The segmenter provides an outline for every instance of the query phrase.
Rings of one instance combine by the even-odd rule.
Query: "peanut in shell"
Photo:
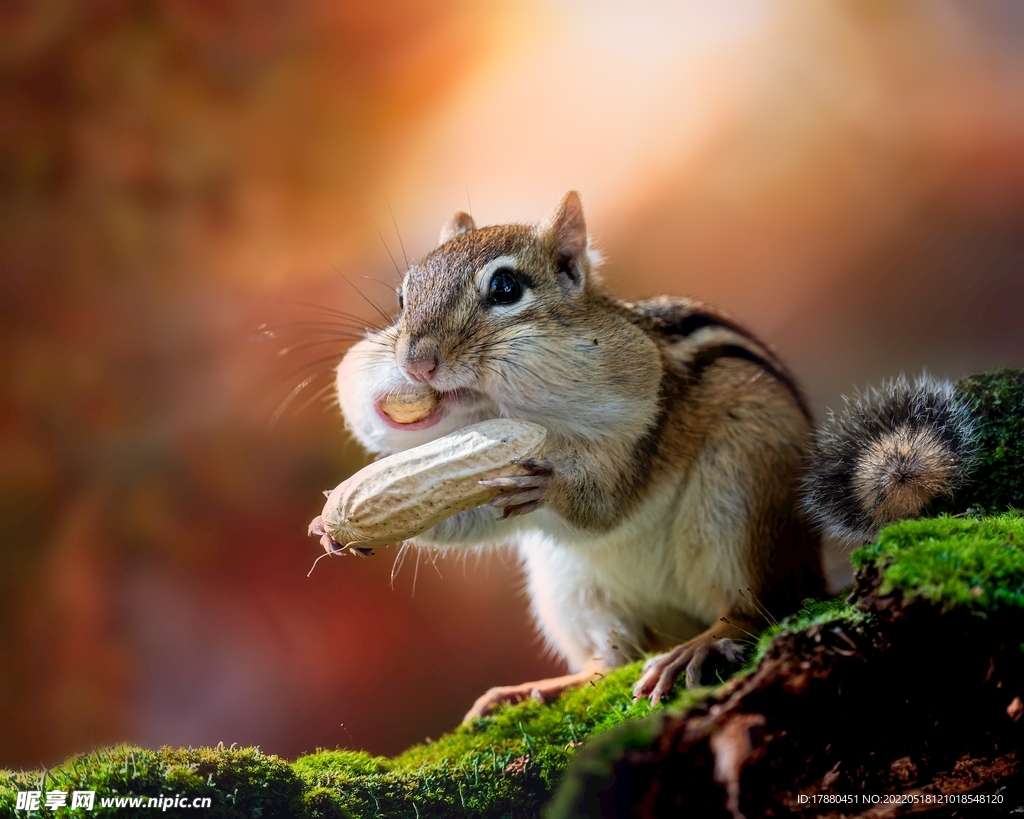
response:
[[[546,429],[533,423],[512,419],[494,419],[473,425],[417,447],[383,458],[359,471],[331,491],[320,517],[311,523],[310,532],[329,535],[337,545],[365,550],[412,538],[452,515],[482,505],[496,496],[495,488],[481,485],[481,481],[522,474],[522,467],[514,463],[518,459],[535,458],[541,455],[547,434]],[[334,551],[329,539],[324,542],[326,551]]]

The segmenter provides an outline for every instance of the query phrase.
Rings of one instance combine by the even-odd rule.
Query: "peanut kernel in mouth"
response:
[[[426,419],[436,410],[438,398],[435,392],[429,390],[425,392],[405,392],[388,394],[380,400],[380,408],[393,422],[400,424],[411,424]]]

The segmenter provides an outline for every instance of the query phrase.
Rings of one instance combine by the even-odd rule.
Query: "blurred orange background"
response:
[[[394,310],[395,259],[424,255],[451,211],[471,210],[478,223],[538,219],[569,188],[581,191],[591,230],[607,255],[606,282],[625,298],[679,292],[717,303],[777,347],[803,382],[819,415],[844,392],[905,370],[954,377],[991,366],[1024,366],[1024,5],[1005,2],[732,3],[414,0],[398,4],[73,0],[16,1],[0,10],[2,206],[0,521],[0,767],[36,766],[122,739],[149,746],[251,743],[289,758],[322,745],[390,753],[452,727],[482,690],[558,671],[533,633],[512,556],[492,555],[427,563],[410,556],[392,581],[394,549],[367,559],[326,559],[306,578],[320,547],[304,530],[328,489],[365,462],[330,402],[329,373],[350,333],[321,307],[375,317],[368,300]],[[845,556],[831,555],[833,579],[843,582]],[[313,380],[283,411],[282,403],[307,376]]]

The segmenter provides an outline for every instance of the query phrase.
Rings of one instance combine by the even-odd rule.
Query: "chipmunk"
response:
[[[738,660],[742,641],[764,624],[766,611],[778,617],[824,591],[819,532],[826,527],[858,538],[893,514],[907,515],[944,487],[919,481],[907,468],[908,451],[927,443],[942,466],[956,462],[943,436],[926,431],[894,438],[863,420],[872,413],[895,419],[880,403],[853,405],[840,432],[815,435],[805,400],[791,375],[770,348],[723,314],[694,300],[666,296],[630,304],[607,293],[598,276],[600,258],[588,238],[580,197],[571,191],[541,224],[477,227],[469,214],[457,213],[442,227],[438,247],[406,272],[398,293],[399,313],[393,325],[354,345],[337,369],[337,389],[347,425],[364,447],[381,454],[405,450],[479,421],[504,416],[538,423],[549,430],[545,457],[520,461],[521,476],[488,481],[495,493],[489,504],[456,514],[416,538],[415,544],[442,549],[512,543],[521,556],[538,629],[571,667],[567,676],[492,689],[476,700],[465,719],[479,718],[499,702],[533,697],[542,701],[652,652],[633,691],[657,703],[683,674],[688,687],[698,685],[709,656]],[[386,396],[428,388],[433,396],[429,416],[400,424],[380,408]],[[861,476],[835,492],[823,490],[851,470],[844,442],[852,433],[863,442],[881,433]],[[951,398],[934,384],[934,404]],[[889,391],[902,395],[915,389],[905,382]]]

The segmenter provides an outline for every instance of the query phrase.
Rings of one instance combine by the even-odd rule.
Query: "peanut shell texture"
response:
[[[378,460],[353,475],[330,492],[321,516],[310,525],[310,533],[327,533],[339,546],[365,550],[412,538],[452,515],[484,504],[496,496],[495,488],[480,485],[481,481],[524,474],[516,460],[541,457],[547,434],[546,429],[536,424],[514,419],[494,419],[475,424],[417,447]],[[327,540],[323,542],[328,552],[337,551]]]

